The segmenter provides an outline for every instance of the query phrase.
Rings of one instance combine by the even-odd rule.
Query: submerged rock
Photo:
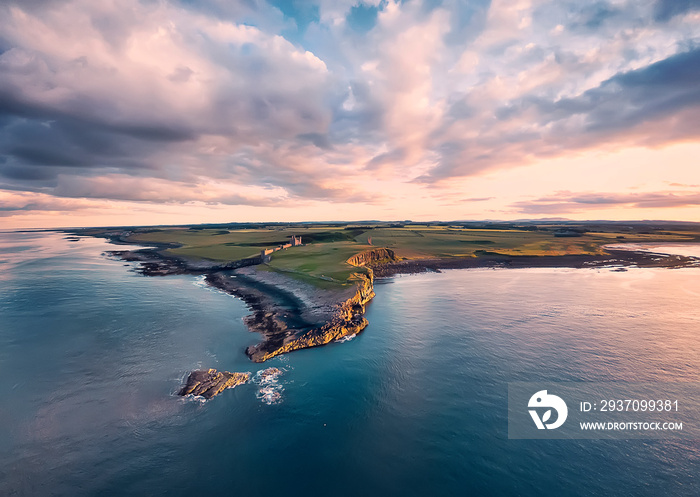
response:
[[[261,383],[269,382],[275,380],[278,376],[282,374],[282,372],[280,369],[273,367],[260,371],[259,375]]]
[[[249,373],[241,373],[219,372],[213,368],[206,370],[196,370],[191,372],[185,384],[177,394],[183,396],[191,394],[203,397],[209,399],[225,390],[247,382],[249,378]]]
[[[264,387],[259,390],[258,394],[258,398],[268,405],[271,405],[280,402],[282,397],[279,391],[272,387]]]

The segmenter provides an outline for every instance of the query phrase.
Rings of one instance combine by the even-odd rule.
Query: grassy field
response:
[[[134,241],[142,243],[156,243],[180,245],[176,247],[168,248],[166,252],[170,254],[189,257],[195,259],[207,259],[217,261],[226,261],[237,260],[258,255],[262,249],[269,248],[289,242],[292,234],[301,235],[307,240],[311,241],[318,238],[322,241],[342,236],[353,239],[341,229],[327,228],[267,229],[221,230],[174,228],[137,232],[129,237],[129,241]]]
[[[700,241],[700,227],[692,226],[672,229],[668,226],[586,224],[527,224],[523,225],[505,224],[487,227],[463,225],[435,225],[374,223],[363,225],[340,224],[334,225],[282,225],[251,227],[245,229],[192,227],[134,228],[127,239],[131,242],[168,244],[166,252],[177,256],[218,261],[231,261],[258,255],[262,249],[287,243],[292,235],[301,235],[304,245],[275,252],[263,270],[276,271],[323,286],[329,286],[346,283],[353,273],[365,270],[347,264],[347,259],[363,250],[382,247],[390,248],[402,259],[474,257],[488,253],[509,255],[550,256],[573,254],[604,254],[603,245],[613,243],[668,242]]]
[[[350,265],[345,261],[360,251],[373,247],[349,241],[343,242],[317,243],[292,248],[274,253],[270,263],[271,267],[281,271],[298,273],[327,281],[345,282],[352,273],[365,270]]]
[[[516,230],[489,230],[442,227],[438,228],[430,227],[426,228],[404,227],[405,228],[374,229],[356,237],[356,242],[365,243],[370,236],[374,246],[393,248],[398,256],[408,259],[438,257],[473,257],[484,251],[510,255],[532,255],[536,256],[578,254],[590,254],[597,255],[603,253],[602,245],[619,242],[672,241],[687,241],[693,238],[679,234],[670,235],[603,233],[590,232],[575,236],[556,236],[550,231]]]

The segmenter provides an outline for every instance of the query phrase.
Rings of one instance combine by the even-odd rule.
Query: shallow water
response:
[[[200,278],[187,276],[143,277],[129,271],[123,263],[100,254],[114,247],[94,238],[73,242],[56,233],[1,233],[0,238],[0,444],[0,495],[210,495],[499,495],[699,495],[700,443],[695,441],[507,440],[507,383],[511,381],[700,381],[700,269],[632,269],[623,273],[602,269],[457,270],[395,278],[376,284],[376,297],[368,307],[369,327],[353,340],[290,354],[261,365],[250,363],[242,351],[258,339],[242,326],[247,310],[240,301],[204,286]],[[173,395],[189,369],[204,367],[255,373],[273,365],[284,373],[267,386],[252,381],[204,402]],[[269,403],[264,387],[280,394]]]
[[[612,249],[623,250],[641,251],[662,254],[679,255],[693,257],[700,257],[700,243],[626,243],[624,244],[613,244],[604,246]]]

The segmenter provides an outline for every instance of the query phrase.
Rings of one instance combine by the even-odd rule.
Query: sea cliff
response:
[[[160,248],[109,252],[124,260],[140,263],[137,272],[151,276],[164,276],[170,274],[202,274],[208,284],[243,300],[252,312],[244,320],[248,329],[261,335],[263,341],[246,349],[245,353],[253,362],[263,362],[278,355],[305,348],[320,346],[361,332],[369,324],[364,316],[366,304],[374,297],[373,285],[374,279],[372,267],[377,267],[397,260],[392,250],[384,248],[366,250],[351,257],[345,262],[358,268],[346,283],[332,288],[324,288],[298,278],[293,274],[276,271],[257,260],[248,259],[232,263],[207,265],[184,258],[165,255]]]
[[[263,362],[278,355],[296,350],[324,345],[347,336],[358,334],[369,324],[364,315],[366,304],[374,297],[373,284],[373,275],[370,268],[367,274],[357,273],[353,275],[356,286],[356,291],[352,297],[340,303],[330,319],[323,325],[301,333],[288,334],[280,343],[272,340],[266,340],[256,345],[247,348],[246,353],[253,362]]]

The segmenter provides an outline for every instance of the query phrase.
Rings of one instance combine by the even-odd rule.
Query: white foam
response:
[[[279,404],[282,400],[282,393],[283,389],[278,385],[268,386],[259,389],[256,395],[256,397],[264,403],[268,405]]]
[[[192,282],[193,285],[206,290],[213,293],[222,294],[234,299],[239,300],[236,296],[224,290],[215,287],[210,285],[206,281],[206,275],[200,275],[195,278]]]
[[[251,382],[260,385],[277,384],[279,377],[286,371],[278,368],[278,372],[266,373],[270,368],[258,371],[252,377]]]
[[[184,396],[179,396],[184,402],[202,404],[206,403],[209,400],[202,396],[192,394],[188,394]]]
[[[252,377],[251,382],[260,386],[255,396],[264,403],[268,405],[276,404],[282,402],[282,393],[284,390],[283,386],[279,383],[279,377],[286,371],[281,369],[280,368],[279,372],[263,374],[266,370],[259,371]]]

